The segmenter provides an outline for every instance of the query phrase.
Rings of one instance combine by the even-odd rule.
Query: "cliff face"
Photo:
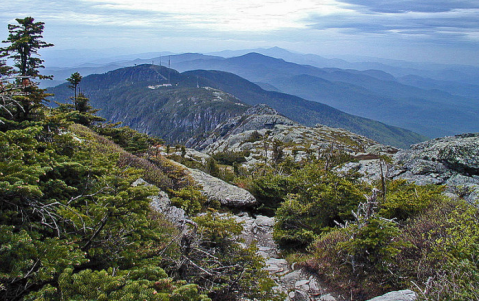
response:
[[[257,105],[250,108],[241,115],[231,118],[221,123],[211,132],[201,136],[193,137],[187,141],[187,146],[200,150],[206,150],[206,152],[210,152],[218,147],[214,145],[223,145],[221,151],[226,151],[225,147],[230,144],[229,139],[237,140],[239,136],[244,136],[246,141],[248,139],[248,135],[253,131],[273,129],[275,126],[280,125],[299,126],[299,124],[281,115],[275,110],[265,105]],[[237,149],[231,149],[231,151],[241,151]]]

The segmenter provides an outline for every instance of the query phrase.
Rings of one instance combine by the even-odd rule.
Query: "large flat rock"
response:
[[[201,185],[203,194],[207,196],[209,200],[214,200],[218,201],[223,205],[230,207],[248,207],[257,203],[257,201],[253,195],[246,190],[230,184],[220,179],[214,177],[204,172],[194,169],[188,169],[189,174],[197,184]]]

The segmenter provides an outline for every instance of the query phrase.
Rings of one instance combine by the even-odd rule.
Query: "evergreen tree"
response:
[[[10,68],[6,63],[5,57],[9,54],[3,51],[0,51],[0,78],[1,78],[6,75],[10,74],[11,70],[11,66]],[[2,83],[0,80],[0,85],[2,85]]]
[[[13,100],[9,92],[11,85],[7,82],[9,81],[2,79],[7,76],[11,73],[11,68],[6,63],[6,59],[2,59],[8,55],[8,54],[4,52],[0,52],[0,118],[5,114],[12,116],[12,114],[10,110],[13,103]],[[0,124],[4,122],[0,120]]]
[[[220,172],[219,167],[216,161],[213,157],[211,157],[207,159],[206,166],[206,172],[215,177],[219,177]]]
[[[67,104],[57,103],[59,106],[57,110],[64,113],[67,113],[65,117],[67,120],[87,126],[90,126],[97,122],[105,121],[105,119],[96,115],[95,115],[100,109],[94,109],[90,104],[90,99],[81,92],[77,94],[77,88],[81,81],[82,77],[78,72],[74,72],[69,78],[65,79],[70,83],[69,88],[74,89],[74,96],[72,99],[73,104]]]
[[[273,141],[272,154],[272,158],[273,164],[277,164],[281,162],[283,160],[284,154],[282,142],[276,139]]]
[[[60,106],[55,110],[62,113],[65,113],[61,116],[67,121],[71,121],[77,123],[87,126],[91,126],[98,122],[106,121],[105,119],[95,114],[100,110],[98,109],[94,109],[90,104],[90,100],[81,92],[75,99],[75,105],[69,104],[56,103]]]
[[[82,79],[82,77],[79,72],[74,72],[70,77],[66,79],[70,84],[69,87],[70,88],[74,90],[74,102],[76,105],[77,97],[77,88],[80,83]]]
[[[41,40],[44,27],[44,22],[34,22],[33,17],[27,17],[23,19],[16,19],[18,24],[8,24],[9,36],[3,43],[10,44],[0,49],[2,56],[13,60],[15,68],[13,71],[17,76],[17,81],[16,86],[20,89],[19,93],[14,93],[12,98],[15,102],[15,110],[11,111],[14,121],[21,121],[38,119],[38,115],[44,107],[43,103],[48,95],[44,89],[39,89],[32,80],[38,78],[43,79],[52,77],[40,75],[39,69],[44,67],[43,64],[44,61],[37,57],[39,49],[54,46]]]
[[[8,24],[9,36],[3,43],[7,43],[11,45],[0,49],[9,55],[9,57],[15,61],[15,67],[18,68],[17,72],[22,76],[28,76],[34,78],[44,78],[46,77],[39,74],[39,68],[43,68],[43,60],[35,56],[38,54],[38,50],[44,48],[53,46],[53,44],[47,43],[41,40],[43,38],[42,34],[44,29],[44,22],[34,22],[34,18],[31,17],[27,17],[23,19],[16,19],[18,24]]]

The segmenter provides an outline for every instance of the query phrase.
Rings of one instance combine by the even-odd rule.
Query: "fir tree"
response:
[[[3,43],[7,43],[11,45],[0,49],[9,55],[9,57],[15,61],[15,66],[18,70],[16,71],[22,76],[28,76],[34,78],[44,78],[46,77],[39,74],[39,68],[43,68],[43,60],[35,56],[40,49],[53,46],[53,44],[47,43],[41,40],[43,38],[42,34],[44,29],[44,22],[34,22],[34,18],[30,17],[27,17],[23,19],[16,19],[18,24],[8,24],[9,36]]]
[[[77,88],[80,83],[82,79],[82,77],[79,72],[74,72],[70,77],[66,79],[70,84],[69,87],[70,88],[74,90],[74,103],[76,103],[77,97]]]
[[[37,57],[39,49],[54,46],[43,41],[42,42],[44,26],[44,22],[34,22],[33,17],[27,17],[23,19],[16,19],[18,24],[8,24],[9,35],[7,39],[2,42],[10,45],[0,48],[2,56],[13,60],[15,68],[13,72],[17,77],[16,87],[19,93],[12,93],[16,109],[10,111],[15,121],[33,120],[38,119],[38,115],[44,107],[43,103],[49,95],[45,93],[45,89],[39,89],[32,80],[38,78],[43,79],[52,77],[40,75],[39,69],[44,67],[43,64],[44,61]]]

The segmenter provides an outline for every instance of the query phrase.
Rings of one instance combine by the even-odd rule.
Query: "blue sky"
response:
[[[207,52],[277,46],[294,51],[328,56],[357,55],[406,60],[479,65],[479,0],[473,0],[293,0],[135,0],[20,0],[10,1],[2,0],[0,7],[0,37],[4,40],[7,35],[7,24],[15,22],[15,18],[30,16],[45,23],[44,40],[55,44],[55,49],[107,49],[115,54],[170,51],[178,53],[185,52]]]

